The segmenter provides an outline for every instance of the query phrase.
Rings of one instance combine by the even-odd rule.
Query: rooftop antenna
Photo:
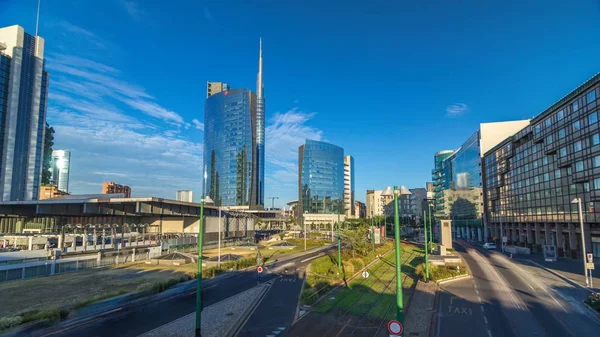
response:
[[[40,10],[41,0],[38,0],[37,14],[36,23],[36,31],[35,35],[38,36],[39,30],[39,26]]]

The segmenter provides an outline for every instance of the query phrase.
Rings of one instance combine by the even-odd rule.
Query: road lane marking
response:
[[[479,302],[482,302],[481,297],[479,296],[477,296]]]
[[[479,295],[479,292],[476,288],[475,290],[477,295]]]
[[[482,306],[480,306],[481,311],[484,312],[484,307]]]
[[[488,322],[487,317],[486,316],[483,316],[484,318],[485,323],[487,326]]]
[[[490,330],[488,328],[487,332],[489,337],[492,337],[492,334]]]
[[[313,256],[315,257],[308,258],[300,261],[301,263],[312,260],[313,259],[320,257],[321,256]]]

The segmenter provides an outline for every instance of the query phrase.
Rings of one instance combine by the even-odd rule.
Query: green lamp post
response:
[[[195,337],[201,337],[201,317],[202,305],[201,301],[202,299],[201,295],[202,281],[202,257],[204,228],[204,207],[205,203],[211,203],[213,202],[210,197],[204,195],[203,192],[200,203],[200,214],[198,234],[198,256],[197,260],[198,264],[197,283],[196,308]],[[207,174],[205,166],[204,175],[204,186],[206,186]]]
[[[393,190],[389,186],[382,192],[382,196],[394,196],[394,211],[395,245],[396,274],[396,320],[403,325],[403,315],[404,315],[402,287],[401,268],[400,234],[400,222],[398,206],[398,191],[400,195],[409,195],[412,193],[402,185],[399,191],[395,185]]]

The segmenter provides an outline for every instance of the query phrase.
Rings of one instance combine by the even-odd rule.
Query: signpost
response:
[[[262,273],[263,272],[263,268],[260,266],[257,267],[257,272],[260,273]]]
[[[401,323],[399,321],[395,320],[391,320],[388,324],[388,330],[390,334],[390,337],[397,336],[401,336],[403,332],[403,327]]]
[[[368,279],[369,275],[368,270],[367,272],[366,270],[362,272],[362,277],[366,279],[367,277]]]

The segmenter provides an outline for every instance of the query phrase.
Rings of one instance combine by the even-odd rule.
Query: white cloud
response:
[[[266,156],[268,161],[275,165],[289,168],[291,162],[297,162],[297,153],[298,147],[304,143],[306,139],[322,140],[322,131],[305,124],[317,114],[303,112],[296,108],[294,108],[284,113],[276,113],[266,128]]]
[[[141,21],[141,18],[143,14],[143,10],[140,8],[139,4],[132,0],[128,0],[130,1],[123,1],[122,4],[125,9],[130,16],[136,21]]]
[[[107,49],[106,45],[92,32],[86,29],[64,20],[62,20],[50,25],[54,25],[66,33],[73,33],[71,34],[79,35],[84,38],[87,42],[92,44],[102,49]]]
[[[203,123],[196,119],[193,119],[192,122],[195,128],[199,130],[204,131],[204,123]]]
[[[96,175],[106,176],[123,177],[127,177],[131,176],[129,174],[114,172],[107,172],[101,171],[103,172],[98,171],[92,172],[92,173]]]
[[[153,102],[140,99],[122,99],[123,102],[127,104],[133,108],[151,116],[161,119],[168,122],[173,122],[177,124],[181,124],[184,123],[183,117],[176,113],[172,111],[168,110],[157,104]]]
[[[468,110],[468,106],[466,104],[462,103],[457,103],[449,105],[446,109],[446,115],[449,117],[457,117],[462,115]]]

